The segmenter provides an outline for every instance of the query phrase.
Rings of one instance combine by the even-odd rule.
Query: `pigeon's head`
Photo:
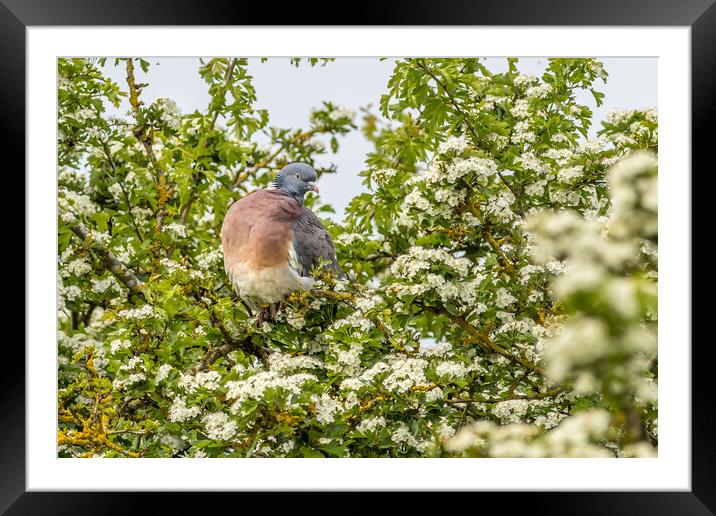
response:
[[[289,194],[302,201],[305,194],[309,191],[318,192],[319,190],[316,184],[318,177],[314,168],[307,164],[303,163],[292,163],[281,169],[277,175],[273,183],[273,187]]]

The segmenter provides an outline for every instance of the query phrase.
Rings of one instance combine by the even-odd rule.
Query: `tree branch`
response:
[[[150,162],[155,173],[155,185],[159,196],[157,205],[155,233],[159,234],[162,230],[163,220],[166,210],[166,205],[169,199],[169,194],[166,174],[162,168],[158,165],[157,159],[152,147],[153,134],[146,129],[143,115],[140,108],[142,103],[139,99],[140,88],[136,83],[132,58],[127,58],[126,64],[127,76],[126,78],[129,90],[129,100],[136,123],[133,132],[144,148]]]
[[[193,296],[195,300],[201,304],[207,309],[212,325],[218,328],[222,334],[225,343],[217,347],[212,348],[208,350],[197,365],[192,368],[191,372],[195,374],[196,372],[205,370],[217,360],[232,351],[238,349],[245,350],[259,358],[264,365],[268,365],[269,351],[264,347],[254,344],[250,335],[238,339],[231,334],[216,314],[212,307],[204,300],[198,292],[194,292]]]
[[[117,277],[130,291],[141,294],[140,288],[143,284],[131,270],[122,263],[113,255],[111,251],[94,241],[90,232],[80,221],[75,221],[69,226],[73,233],[80,237],[83,241],[89,239],[93,241],[93,248],[102,261],[105,267]]]
[[[530,361],[520,356],[516,356],[504,349],[493,341],[486,335],[481,332],[470,323],[462,316],[452,314],[443,308],[434,307],[422,305],[423,308],[431,312],[445,316],[468,332],[473,340],[480,344],[485,348],[533,372],[544,374],[542,369],[538,366]]]
[[[450,404],[467,403],[478,403],[493,404],[513,400],[539,400],[556,396],[564,391],[562,387],[556,387],[558,388],[551,389],[543,393],[539,393],[534,395],[510,395],[500,398],[482,398],[460,399],[456,398],[446,399],[445,402]]]

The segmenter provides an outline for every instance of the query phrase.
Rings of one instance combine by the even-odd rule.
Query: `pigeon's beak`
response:
[[[319,191],[319,189],[315,182],[309,182],[307,183],[309,186],[311,191],[318,193]]]

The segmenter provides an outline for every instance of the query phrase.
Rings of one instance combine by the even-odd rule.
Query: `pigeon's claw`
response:
[[[258,328],[262,328],[263,327],[264,319],[266,315],[266,309],[262,309],[257,312],[256,319],[256,324]]]
[[[283,301],[279,301],[276,303],[274,303],[270,305],[270,313],[271,319],[275,321],[283,305]]]

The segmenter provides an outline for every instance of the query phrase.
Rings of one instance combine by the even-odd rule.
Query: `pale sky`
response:
[[[384,93],[393,67],[393,60],[381,61],[377,58],[338,58],[324,66],[311,67],[303,63],[297,68],[291,65],[288,58],[271,58],[262,64],[259,59],[250,59],[249,69],[257,95],[255,107],[267,109],[270,116],[269,125],[287,128],[308,127],[310,109],[321,106],[323,100],[353,109],[357,113],[356,122],[360,122],[359,108],[371,105],[376,115],[380,95]],[[597,90],[605,93],[604,104],[597,108],[592,97],[588,92],[578,96],[578,101],[590,107],[595,114],[590,136],[594,136],[606,114],[615,109],[635,109],[657,106],[657,58],[625,58],[600,58],[609,75],[606,85],[597,81]],[[152,64],[146,77],[137,66],[137,81],[150,84],[142,91],[142,99],[149,103],[160,97],[169,97],[175,101],[183,113],[205,110],[209,100],[208,86],[198,74],[199,58],[146,58]],[[358,130],[340,138],[340,150],[335,154],[328,153],[317,160],[319,164],[337,164],[337,173],[323,176],[319,183],[322,202],[331,204],[336,211],[334,218],[340,221],[343,217],[343,211],[352,198],[364,190],[358,173],[364,169],[364,159],[372,146]],[[546,58],[522,58],[517,65],[521,72],[540,76],[546,65]],[[109,59],[105,71],[126,90],[126,74],[124,66],[113,67]],[[506,60],[502,58],[487,58],[486,65],[492,72],[506,71]],[[129,107],[125,102],[118,111],[109,114],[125,115]]]

